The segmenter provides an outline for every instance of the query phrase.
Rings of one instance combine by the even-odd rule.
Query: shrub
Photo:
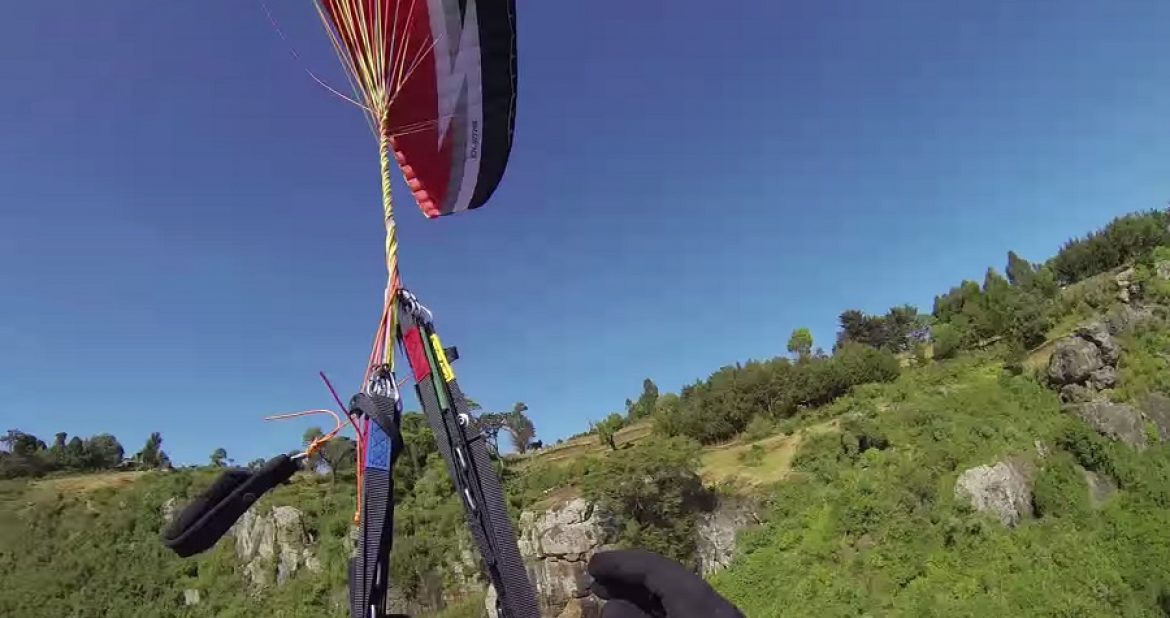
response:
[[[1046,460],[1034,483],[1034,504],[1038,517],[1074,517],[1081,516],[1088,510],[1088,489],[1085,479],[1076,468],[1076,463],[1072,456],[1066,453],[1057,453]]]
[[[955,325],[948,323],[944,323],[935,325],[932,330],[933,350],[933,357],[940,360],[953,358],[958,352],[962,343],[962,335],[959,330]]]
[[[762,465],[766,452],[764,448],[758,444],[753,444],[747,449],[738,454],[738,458],[741,464],[750,467],[757,467]]]
[[[698,476],[698,444],[685,438],[651,438],[619,453],[610,454],[594,473],[584,479],[585,496],[595,502],[612,517],[614,530],[621,545],[646,549],[672,557],[693,567],[695,560],[695,539],[696,509],[709,499]]]
[[[776,426],[771,420],[761,415],[757,415],[749,423],[744,433],[744,437],[748,440],[754,442],[768,437],[776,432]]]
[[[1080,465],[1089,470],[1106,474],[1116,477],[1117,473],[1114,460],[1104,439],[1082,424],[1073,423],[1058,437],[1057,443],[1060,448],[1070,453]]]

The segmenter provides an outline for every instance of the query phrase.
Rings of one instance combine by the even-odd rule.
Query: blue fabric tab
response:
[[[376,469],[389,471],[389,463],[391,460],[391,442],[388,437],[377,423],[371,422],[368,427],[366,459],[366,468]]]

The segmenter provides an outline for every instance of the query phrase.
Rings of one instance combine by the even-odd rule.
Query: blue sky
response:
[[[807,325],[828,348],[839,312],[850,307],[877,313],[904,301],[928,308],[933,295],[1003,262],[1008,248],[1040,261],[1066,240],[1125,212],[1164,205],[1170,195],[1170,4],[1164,1],[798,2],[597,1],[568,3],[519,0],[520,94],[514,153],[504,181],[487,208],[465,215],[425,221],[398,183],[403,279],[434,309],[443,338],[463,352],[456,367],[466,392],[494,410],[523,399],[546,439],[578,432],[636,394],[647,375],[669,391],[734,361],[782,354],[790,329]],[[98,3],[64,0],[7,6],[0,69],[0,421],[38,434],[114,432],[132,453],[156,429],[177,462],[200,462],[218,445],[240,461],[293,449],[307,423],[267,424],[262,415],[329,404],[315,372],[324,369],[348,392],[356,388],[375,325],[384,279],[375,147],[359,113],[311,83],[306,67],[340,84],[340,73],[309,1],[270,1],[291,43],[279,39],[256,1]]]

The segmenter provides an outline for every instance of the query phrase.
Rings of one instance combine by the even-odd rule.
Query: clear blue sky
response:
[[[1040,261],[1065,241],[1128,211],[1162,206],[1170,197],[1170,2],[1148,1],[857,2],[841,0],[712,3],[708,0],[554,2],[519,0],[520,98],[514,152],[506,178],[487,209],[427,222],[398,185],[404,278],[434,309],[444,340],[462,349],[457,368],[466,391],[491,409],[526,401],[542,437],[574,434],[636,394],[647,375],[670,391],[732,361],[782,354],[790,329],[806,325],[827,348],[842,309],[878,312],[905,301],[928,308],[933,295],[1003,262],[1008,248]],[[315,87],[303,68],[343,81],[308,0],[270,0],[301,61],[293,59],[255,1],[91,2],[12,3],[0,53],[0,421],[38,434],[114,432],[132,453],[156,429],[177,462],[200,462],[218,445],[242,461],[295,448],[306,423],[265,424],[262,415],[328,404],[315,372],[324,368],[349,392],[356,387],[373,332],[384,279],[374,143],[357,111]]]

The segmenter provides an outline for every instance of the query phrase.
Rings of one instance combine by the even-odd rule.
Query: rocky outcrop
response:
[[[1070,337],[1057,343],[1054,351],[1049,361],[1048,372],[1049,381],[1054,385],[1061,386],[1086,383],[1094,371],[1101,369],[1105,364],[1099,348],[1091,342],[1078,337]]]
[[[614,537],[612,522],[597,508],[583,498],[575,498],[548,510],[522,512],[517,528],[519,547],[529,576],[537,590],[543,616],[593,618],[600,615],[599,603],[579,596],[587,562],[596,552],[606,550]],[[244,576],[254,591],[285,583],[302,570],[317,571],[321,568],[314,552],[316,542],[301,511],[291,506],[278,506],[265,511],[261,508],[247,511],[228,532]],[[409,598],[392,586],[387,602],[390,611],[408,615],[437,613],[452,600],[481,592],[485,587],[478,556],[466,538],[458,559],[450,562],[443,571],[424,576]],[[697,513],[696,539],[698,564],[705,575],[728,566],[734,554],[736,535],[741,529],[758,521],[751,502],[725,498],[709,512]],[[161,507],[163,518],[168,525],[182,505],[172,498]],[[192,605],[202,602],[199,589],[184,590],[184,603]],[[494,592],[489,585],[486,603],[489,617],[494,614]],[[333,599],[342,608],[345,598]],[[353,533],[346,545],[352,551]]]
[[[229,532],[235,539],[236,556],[244,566],[244,573],[254,588],[261,588],[273,584],[282,585],[301,569],[316,571],[320,569],[320,564],[314,555],[312,548],[314,540],[305,526],[303,512],[291,506],[277,506],[261,516],[254,510],[246,511]]]
[[[747,502],[725,499],[712,511],[700,514],[697,527],[697,548],[700,571],[704,576],[709,575],[729,566],[734,555],[738,533],[746,527],[759,521],[751,505]]]
[[[1112,310],[1104,317],[1103,322],[1107,331],[1113,336],[1136,328],[1155,319],[1157,315],[1155,309],[1163,312],[1166,310],[1159,306],[1139,306],[1135,304],[1125,304]]]
[[[1058,342],[1049,362],[1047,374],[1050,384],[1059,390],[1066,411],[1078,417],[1102,435],[1140,450],[1144,448],[1152,437],[1162,441],[1170,440],[1170,399],[1159,395],[1151,395],[1138,407],[1109,401],[1108,392],[1119,384],[1117,366],[1123,350],[1114,336],[1155,317],[1152,308],[1125,305],[1110,313],[1103,321],[1095,321],[1082,326],[1072,335]],[[1156,436],[1146,429],[1150,423],[1156,430]]]
[[[1104,366],[1115,367],[1120,357],[1121,348],[1106,325],[1102,322],[1091,322],[1078,328],[1075,332],[1075,336],[1094,345],[1099,351]]]
[[[1067,408],[1099,433],[1113,440],[1122,442],[1138,450],[1145,448],[1147,440],[1144,417],[1141,412],[1129,405],[1103,401],[1093,401],[1067,407]]]
[[[256,509],[247,510],[226,534],[234,538],[235,553],[251,586],[256,590],[275,584],[282,585],[302,569],[317,572],[321,566],[313,551],[315,541],[305,524],[303,512],[293,506],[278,506],[261,515]],[[161,507],[164,526],[172,522],[181,505],[176,498],[170,498]],[[184,602],[188,605],[195,605],[201,602],[200,592],[194,589],[184,590]]]
[[[599,606],[588,599],[579,599],[581,582],[585,580],[585,568],[592,555],[608,548],[613,539],[612,524],[600,510],[582,498],[576,498],[543,512],[527,511],[521,514],[518,529],[518,542],[529,576],[537,590],[543,616],[598,616]],[[752,505],[749,501],[724,499],[710,511],[699,513],[696,531],[697,556],[701,571],[706,575],[726,567],[734,555],[736,536],[741,529],[757,521]],[[490,589],[485,603],[491,616],[495,601],[494,592]]]
[[[170,497],[162,506],[162,515],[164,523],[164,526],[170,525],[174,518],[178,508],[178,500],[174,497]]]
[[[1118,384],[1118,376],[1114,366],[1106,365],[1091,373],[1086,384],[1091,390],[1101,391],[1113,388]]]
[[[1170,441],[1170,397],[1157,393],[1152,393],[1145,398],[1141,404],[1142,413],[1148,422],[1152,423],[1157,432],[1160,441]]]
[[[963,472],[956,481],[955,492],[956,498],[970,503],[972,507],[979,511],[994,514],[1005,526],[1014,527],[1023,519],[1034,515],[1032,498],[1033,472],[1031,466],[1021,460],[1008,460],[969,469]]]
[[[601,514],[583,498],[575,498],[562,505],[543,512],[522,512],[519,523],[519,550],[524,558],[529,576],[537,590],[543,615],[558,615],[575,596],[588,559],[604,546],[609,536]]]
[[[1066,402],[1091,399],[1084,391],[1095,392],[1114,387],[1117,381],[1116,366],[1121,354],[1121,348],[1104,322],[1092,322],[1077,329],[1074,334],[1058,342],[1050,358],[1047,373],[1050,384],[1060,389]]]
[[[1135,269],[1131,267],[1126,269],[1119,273],[1114,277],[1114,281],[1118,288],[1117,297],[1122,303],[1129,303],[1134,299],[1140,297],[1141,293],[1141,288],[1139,284],[1134,281],[1136,273]]]
[[[1078,384],[1067,384],[1060,388],[1060,395],[1061,401],[1071,404],[1091,402],[1097,399],[1098,395],[1096,390],[1086,385]]]
[[[1098,509],[1105,505],[1117,491],[1116,483],[1109,476],[1085,469],[1083,467],[1077,466],[1086,482],[1089,492],[1090,504],[1093,508]]]
[[[1154,263],[1154,271],[1157,276],[1162,279],[1170,279],[1170,260],[1161,260]]]

